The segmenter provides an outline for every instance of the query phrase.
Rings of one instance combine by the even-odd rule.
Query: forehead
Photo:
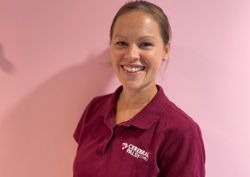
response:
[[[114,26],[114,35],[118,33],[131,33],[135,34],[146,33],[151,33],[154,35],[160,35],[159,25],[158,24],[156,20],[149,13],[142,11],[130,11],[132,12],[127,12],[117,18],[117,19]]]

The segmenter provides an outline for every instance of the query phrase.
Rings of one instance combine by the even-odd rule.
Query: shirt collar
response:
[[[166,96],[162,88],[158,85],[157,86],[158,91],[157,93],[154,97],[140,112],[131,119],[127,121],[120,124],[120,125],[129,126],[133,126],[142,129],[147,129],[151,127],[161,116],[163,110],[169,102],[169,100]],[[106,104],[102,110],[101,115],[104,116],[104,120],[109,124],[115,124],[115,116],[116,104],[119,97],[119,95],[122,90],[122,86],[121,86],[116,89],[116,91],[109,98],[105,104]]]

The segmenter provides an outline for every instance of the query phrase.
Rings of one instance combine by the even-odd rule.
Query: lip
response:
[[[146,67],[144,65],[132,64],[124,64],[120,65],[120,66],[123,72],[124,73],[128,76],[132,77],[136,77],[142,74],[144,71]],[[124,67],[124,66],[129,67],[144,67],[144,69],[140,71],[134,72],[128,72]]]
[[[135,67],[146,67],[144,65],[138,64],[121,64],[121,66]]]

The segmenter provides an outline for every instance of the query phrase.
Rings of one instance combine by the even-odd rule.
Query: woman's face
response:
[[[162,60],[167,57],[169,50],[169,45],[164,45],[162,38],[161,38],[159,26],[152,16],[142,11],[135,12],[129,12],[124,14],[118,18],[115,24],[111,41],[111,60],[112,66],[118,78],[122,84],[124,88],[129,89],[141,89],[147,86],[154,86],[155,84],[156,75],[162,63]]]

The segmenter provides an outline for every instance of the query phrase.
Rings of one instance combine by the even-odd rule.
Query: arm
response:
[[[83,130],[82,130],[84,126],[86,120],[86,116],[87,117],[95,99],[95,98],[91,100],[91,101],[86,107],[80,119],[74,132],[73,136],[76,142],[79,144],[79,142],[81,138],[80,139]]]
[[[188,128],[167,144],[164,153],[161,158],[159,166],[160,168],[160,173],[159,177],[205,177],[205,152],[201,134],[199,127],[195,127],[191,126],[193,127]]]

